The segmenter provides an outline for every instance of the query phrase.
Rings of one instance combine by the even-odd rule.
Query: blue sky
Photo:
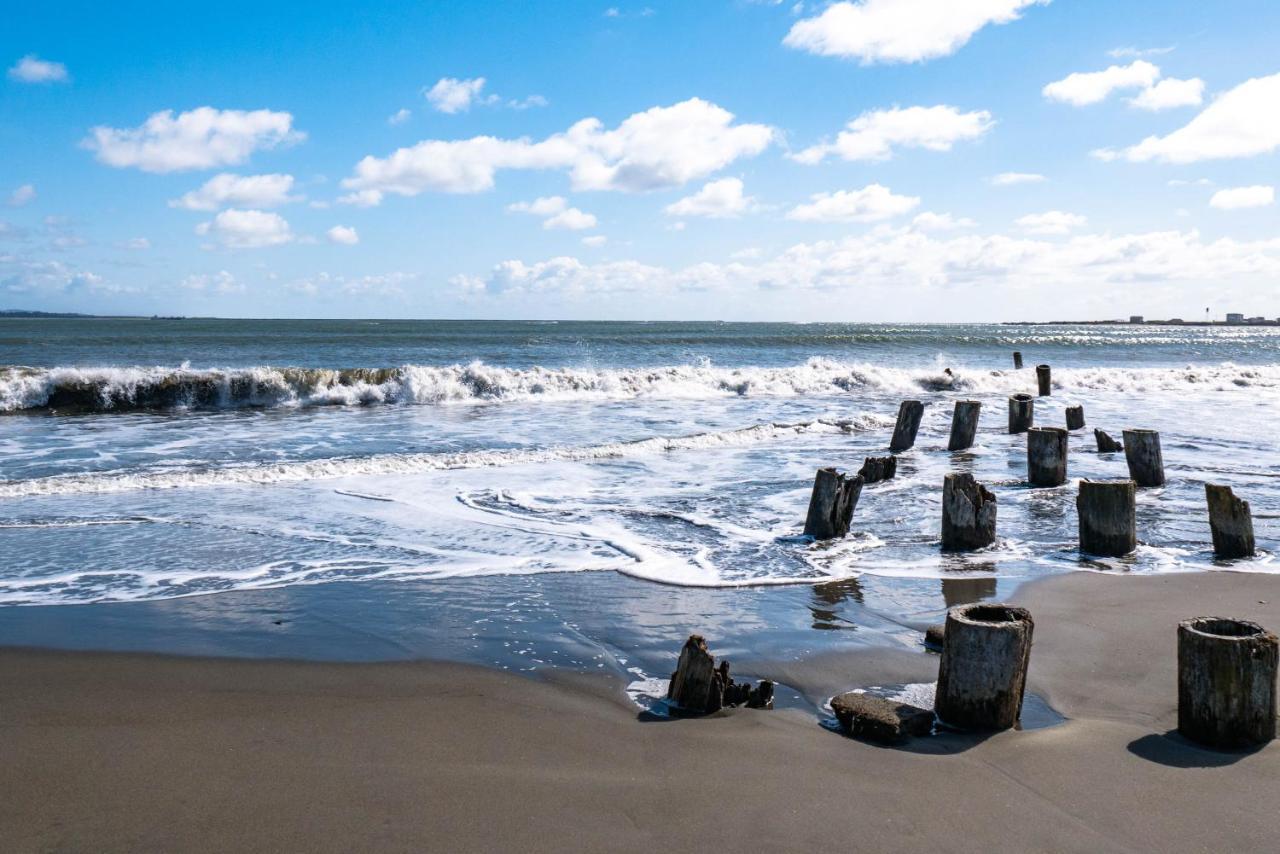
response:
[[[1274,1],[1093,3],[1088,0],[871,0],[831,3],[655,0],[644,5],[562,2],[300,4],[27,4],[6,14],[0,50],[0,308],[236,316],[862,320],[990,320],[1203,315],[1205,309],[1280,316],[1280,245],[1274,196],[1280,129],[1280,67],[1274,51],[1280,8]]]

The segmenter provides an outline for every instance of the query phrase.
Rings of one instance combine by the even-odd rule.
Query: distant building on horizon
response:
[[[1129,324],[1140,324],[1144,323],[1144,317],[1141,315],[1131,315],[1129,318]]]
[[[1245,316],[1241,313],[1227,313],[1226,318],[1226,323],[1230,325],[1241,325],[1245,323]]]

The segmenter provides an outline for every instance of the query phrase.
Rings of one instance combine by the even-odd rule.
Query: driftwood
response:
[[[1065,414],[1066,428],[1069,430],[1078,430],[1085,428],[1085,422],[1084,407],[1080,405],[1066,407]]]
[[[1081,480],[1077,497],[1077,510],[1079,526],[1079,549],[1088,554],[1117,557],[1129,554],[1136,546],[1136,490],[1132,480],[1101,481]]]
[[[1015,394],[1008,399],[1008,433],[1013,434],[1026,433],[1034,424],[1034,397],[1028,394]]]
[[[842,537],[848,533],[853,513],[859,499],[864,482],[862,476],[850,476],[832,467],[817,470],[805,523],[804,534],[818,540],[823,540]]]
[[[831,707],[843,731],[848,735],[888,744],[900,743],[914,736],[930,735],[936,718],[932,711],[907,704],[860,692],[850,692],[833,697]]]
[[[909,400],[901,402],[893,436],[889,448],[892,453],[907,450],[914,445],[922,417],[924,405],[920,400]]]
[[[1228,559],[1250,557],[1255,553],[1255,540],[1249,502],[1235,497],[1230,487],[1205,483],[1205,489],[1215,554],[1219,557]]]
[[[942,549],[948,551],[967,551],[990,546],[996,539],[997,500],[995,496],[968,473],[951,473],[944,477],[942,517]]]
[[[1038,386],[1038,392],[1039,396],[1051,396],[1051,369],[1049,365],[1045,364],[1041,364],[1036,366],[1036,371]]]
[[[896,474],[897,458],[891,455],[882,457],[866,457],[863,465],[857,475],[862,477],[865,484],[869,484],[893,478]]]
[[[981,407],[981,402],[973,400],[964,400],[955,402],[948,447],[948,451],[956,451],[970,448],[974,443]]]
[[[1003,730],[1017,725],[1022,705],[1034,625],[1030,614],[1026,609],[1003,604],[974,604],[953,608],[948,612],[936,694],[935,710],[940,721],[957,728],[979,730]]]
[[[1151,487],[1160,486],[1165,483],[1165,479],[1159,433],[1151,430],[1123,430],[1124,448],[1131,479],[1140,487]]]
[[[729,675],[730,666],[728,660],[722,660],[717,668],[713,655],[708,652],[705,640],[701,635],[691,635],[682,649],[677,666],[669,684],[668,699],[673,708],[683,714],[698,715],[714,713],[722,708],[743,705],[753,708],[773,709],[774,682],[764,679],[755,686],[745,683],[736,683]]]
[[[1216,748],[1243,748],[1263,744],[1275,738],[1277,710],[1276,690],[1278,638],[1254,622],[1214,617],[1202,617],[1181,622],[1178,627],[1178,732],[1188,739]]]
[[[1023,369],[1023,360],[1021,352],[1017,351],[1013,351],[1013,361],[1015,369]]]
[[[1028,481],[1032,486],[1050,487],[1059,486],[1065,483],[1067,478],[1068,452],[1068,433],[1064,428],[1048,427],[1038,427],[1027,431],[1027,455]]]
[[[1103,430],[1095,428],[1094,433],[1097,445],[1097,451],[1100,453],[1120,452],[1124,450],[1123,444],[1113,438]]]

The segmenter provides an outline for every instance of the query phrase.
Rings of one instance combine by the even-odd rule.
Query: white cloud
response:
[[[480,98],[486,82],[485,78],[461,79],[444,77],[438,81],[424,93],[427,100],[437,111],[449,114],[454,114],[469,110],[473,102]]]
[[[1128,101],[1134,107],[1151,111],[1157,111],[1187,106],[1199,106],[1202,102],[1205,85],[1203,80],[1196,78],[1188,79],[1164,78],[1154,85],[1143,90],[1136,96]]]
[[[199,224],[195,229],[197,234],[210,236],[224,247],[233,249],[260,248],[285,244],[294,241],[294,236],[287,221],[276,213],[253,210],[228,209],[217,214],[211,221]]]
[[[940,214],[927,211],[913,217],[912,226],[917,229],[925,231],[949,231],[972,228],[978,224],[970,218],[956,217],[949,213]]]
[[[135,237],[121,242],[117,245],[119,248],[138,251],[151,249],[151,242],[146,237]]]
[[[587,230],[597,227],[597,218],[592,214],[586,213],[576,208],[567,208],[567,209],[543,221],[543,228],[551,230]]]
[[[512,109],[518,110],[522,110],[547,106],[549,103],[548,99],[541,95],[535,94],[521,99],[510,99],[506,102],[506,106]]]
[[[387,119],[388,124],[394,126],[402,124],[408,120],[412,115],[411,111],[406,108],[401,108]]]
[[[1009,186],[1032,183],[1040,183],[1046,180],[1045,176],[1035,173],[1004,172],[991,177],[988,181],[994,186]]]
[[[707,183],[695,193],[666,206],[664,210],[668,216],[689,216],[715,218],[734,218],[751,209],[755,203],[754,199],[744,195],[744,184],[739,178],[727,178]]]
[[[187,276],[180,282],[180,286],[185,289],[203,293],[210,292],[221,294],[243,293],[246,289],[230,272],[223,270],[216,273],[208,274],[192,274]]]
[[[773,128],[757,124],[735,124],[733,114],[714,104],[695,98],[667,107],[656,107],[629,117],[613,130],[605,130],[599,119],[582,119],[566,131],[537,142],[484,136],[454,141],[429,140],[398,150],[385,158],[365,157],[355,166],[355,174],[342,182],[349,192],[341,201],[352,204],[377,205],[387,193],[408,196],[429,192],[475,193],[492,188],[498,170],[568,169],[574,190],[643,191],[678,186],[713,173],[740,158],[760,153],[776,138]]]
[[[1142,58],[1148,56],[1161,55],[1170,53],[1175,50],[1174,46],[1140,49],[1133,46],[1113,48],[1107,52],[1108,56],[1116,59],[1131,58]]]
[[[1171,179],[1166,182],[1168,186],[1172,187],[1189,186],[1210,186],[1214,183],[1206,178],[1193,179],[1195,180],[1181,179]]]
[[[527,213],[545,218],[543,222],[543,229],[584,230],[596,227],[597,221],[595,216],[568,205],[567,200],[560,196],[540,197],[532,202],[519,202],[506,206],[509,212]]]
[[[1087,218],[1081,215],[1054,210],[1042,213],[1025,215],[1019,218],[1014,222],[1028,234],[1045,235],[1057,235],[1066,234],[1073,230],[1087,224]]]
[[[8,201],[9,206],[14,207],[21,207],[29,203],[35,199],[37,194],[33,184],[28,183],[20,186],[13,190]]]
[[[187,193],[178,199],[169,201],[169,206],[194,211],[211,211],[230,206],[239,207],[268,208],[280,206],[300,199],[289,195],[295,185],[293,176],[285,174],[270,174],[243,176],[223,172],[210,179],[198,189]]]
[[[1144,89],[1153,86],[1162,74],[1155,64],[1138,60],[1126,66],[1111,66],[1100,72],[1075,72],[1060,80],[1045,85],[1042,90],[1043,97],[1077,106],[1083,106],[1101,102],[1115,91],[1127,89]]]
[[[990,113],[984,110],[963,113],[953,106],[938,105],[930,107],[895,108],[865,112],[850,122],[838,135],[834,142],[811,146],[794,155],[794,159],[804,164],[816,164],[833,154],[850,161],[889,159],[897,147],[922,148],[933,151],[949,151],[955,143],[980,138],[995,125]]]
[[[70,79],[67,70],[63,63],[41,60],[32,53],[23,57],[7,71],[11,79],[27,83],[41,83],[64,82]]]
[[[607,237],[603,235],[594,235],[582,238],[582,243],[589,247],[599,247],[605,245],[607,241]]]
[[[1255,185],[1220,190],[1213,194],[1209,202],[1210,206],[1222,210],[1232,210],[1268,206],[1274,204],[1275,194],[1274,187],[1265,185]]]
[[[99,161],[117,168],[135,167],[147,172],[161,173],[212,168],[243,163],[256,150],[291,144],[305,138],[305,134],[292,129],[293,116],[289,113],[266,110],[242,111],[202,107],[175,115],[170,110],[154,113],[138,128],[122,129],[100,126],[91,129],[91,136],[81,144],[95,152]]]
[[[1271,76],[1250,79],[1219,96],[1185,126],[1163,137],[1151,136],[1136,145],[1120,150],[1102,149],[1092,153],[1102,160],[1124,159],[1133,162],[1156,161],[1183,164],[1206,160],[1256,156],[1273,152],[1280,146],[1280,110],[1275,109],[1280,100],[1280,73]]]
[[[888,188],[879,184],[872,184],[858,190],[812,194],[810,203],[798,205],[785,214],[788,220],[810,222],[873,222],[885,220],[909,212],[921,203],[918,197],[896,195]]]
[[[326,232],[327,239],[333,244],[346,245],[355,245],[359,243],[359,237],[355,228],[341,225],[335,225]]]
[[[858,2],[835,2],[818,15],[797,21],[784,39],[785,45],[819,55],[858,59],[864,65],[878,63],[919,62],[952,54],[968,42],[977,31],[990,24],[1004,24],[1016,20],[1024,9],[1032,5],[1047,4],[1050,0],[862,0]]]

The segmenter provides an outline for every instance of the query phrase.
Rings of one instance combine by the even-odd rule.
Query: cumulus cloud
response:
[[[395,126],[402,124],[408,120],[412,115],[411,111],[406,108],[401,108],[395,113],[388,117],[387,121],[389,125]]]
[[[873,222],[885,220],[905,213],[920,205],[919,197],[896,195],[888,188],[879,184],[872,184],[857,190],[813,194],[809,203],[798,205],[787,212],[786,219],[807,222]]]
[[[485,78],[460,79],[445,77],[436,82],[431,88],[425,91],[424,95],[433,108],[442,113],[453,114],[469,110],[473,102],[480,98],[486,82]]]
[[[300,199],[290,195],[294,185],[294,177],[286,174],[269,174],[244,176],[228,173],[222,173],[212,178],[199,188],[169,202],[170,207],[196,211],[211,211],[230,206],[260,208],[277,207]]]
[[[94,152],[100,162],[118,168],[134,167],[147,172],[162,173],[213,168],[244,163],[254,151],[295,143],[305,138],[305,134],[292,128],[293,118],[289,113],[266,110],[242,111],[201,107],[176,115],[170,110],[154,113],[138,128],[120,129],[102,126],[94,127],[82,144]]]
[[[28,183],[20,186],[14,189],[9,196],[8,203],[10,207],[20,207],[24,206],[32,201],[36,198],[36,190],[33,184]]]
[[[838,135],[834,142],[818,144],[802,150],[792,158],[804,164],[817,164],[832,154],[849,161],[884,160],[892,156],[896,148],[922,148],[933,151],[948,151],[958,142],[979,139],[995,125],[989,112],[984,110],[963,113],[955,107],[943,105],[928,107],[895,108],[865,112],[850,122]]]
[[[991,184],[995,186],[1008,186],[1031,183],[1039,183],[1046,180],[1045,176],[1035,173],[1005,172],[993,176],[989,179]]]
[[[1151,111],[1199,105],[1203,99],[1204,82],[1198,78],[1187,79],[1163,78],[1159,67],[1143,60],[1137,60],[1125,66],[1111,66],[1100,72],[1077,72],[1043,87],[1042,94],[1049,99],[1077,106],[1083,106],[1100,103],[1117,91],[1138,90],[1136,96],[1127,100],[1131,106]]]
[[[1280,73],[1270,76],[1250,79],[1219,96],[1185,126],[1165,136],[1152,136],[1133,146],[1120,150],[1102,149],[1094,152],[1095,156],[1105,160],[1123,159],[1132,162],[1154,161],[1183,164],[1215,159],[1250,157],[1273,152],[1280,146],[1280,112],[1275,109],[1280,100]]]
[[[26,83],[44,83],[65,82],[70,79],[65,64],[39,59],[35,54],[29,54],[21,58],[15,65],[8,69],[8,76],[14,80]]]
[[[949,213],[940,214],[927,211],[913,217],[912,226],[917,229],[925,231],[949,231],[972,228],[978,224],[970,218],[956,217]]]
[[[1043,235],[1057,235],[1066,234],[1075,229],[1087,225],[1087,218],[1081,215],[1055,210],[1035,214],[1028,214],[1017,219],[1016,224],[1026,232],[1030,234]]]
[[[565,198],[559,196],[539,197],[532,202],[520,202],[508,205],[507,210],[511,212],[526,213],[544,218],[543,228],[550,230],[586,230],[596,227],[597,221],[595,216],[570,206]]]
[[[426,192],[473,193],[491,189],[498,170],[568,170],[574,190],[644,191],[678,186],[713,173],[740,158],[758,154],[774,141],[775,131],[766,125],[735,123],[733,114],[714,104],[695,98],[667,107],[656,107],[628,117],[616,128],[607,131],[598,118],[583,119],[565,131],[536,142],[527,138],[506,139],[484,136],[455,141],[427,140],[382,158],[365,156],[342,186],[350,192],[341,201],[365,206],[378,204],[386,194],[413,196]]]
[[[1214,193],[1209,202],[1210,206],[1222,210],[1231,210],[1269,206],[1274,203],[1275,194],[1274,187],[1265,185],[1250,186],[1222,189]]]
[[[695,193],[666,206],[664,210],[668,216],[687,216],[715,218],[734,218],[751,209],[756,204],[754,199],[744,195],[744,184],[739,178],[727,178],[707,183]]]
[[[975,33],[989,24],[1005,24],[1016,20],[1028,6],[1047,4],[1048,0],[871,0],[856,2],[836,2],[825,8],[819,15],[797,21],[784,39],[784,45],[819,55],[857,59],[864,65],[878,63],[919,62],[952,54],[968,42]]]
[[[1145,89],[1128,101],[1132,106],[1151,111],[1157,111],[1187,106],[1197,106],[1202,103],[1205,85],[1203,80],[1198,78],[1186,79],[1166,78]]]
[[[589,247],[599,247],[604,245],[607,241],[607,237],[603,235],[592,235],[587,237],[582,238],[582,243]]]
[[[341,225],[335,225],[326,232],[326,236],[330,243],[341,245],[355,245],[359,243],[359,237],[355,228]]]
[[[205,274],[192,274],[185,277],[180,283],[181,287],[195,292],[225,294],[242,293],[246,290],[245,286],[236,279],[234,275],[224,269],[215,273]]]
[[[195,230],[197,234],[210,237],[223,247],[233,249],[261,248],[285,244],[293,241],[294,237],[288,222],[277,213],[251,210],[227,209],[219,213],[210,221],[198,225]]]

